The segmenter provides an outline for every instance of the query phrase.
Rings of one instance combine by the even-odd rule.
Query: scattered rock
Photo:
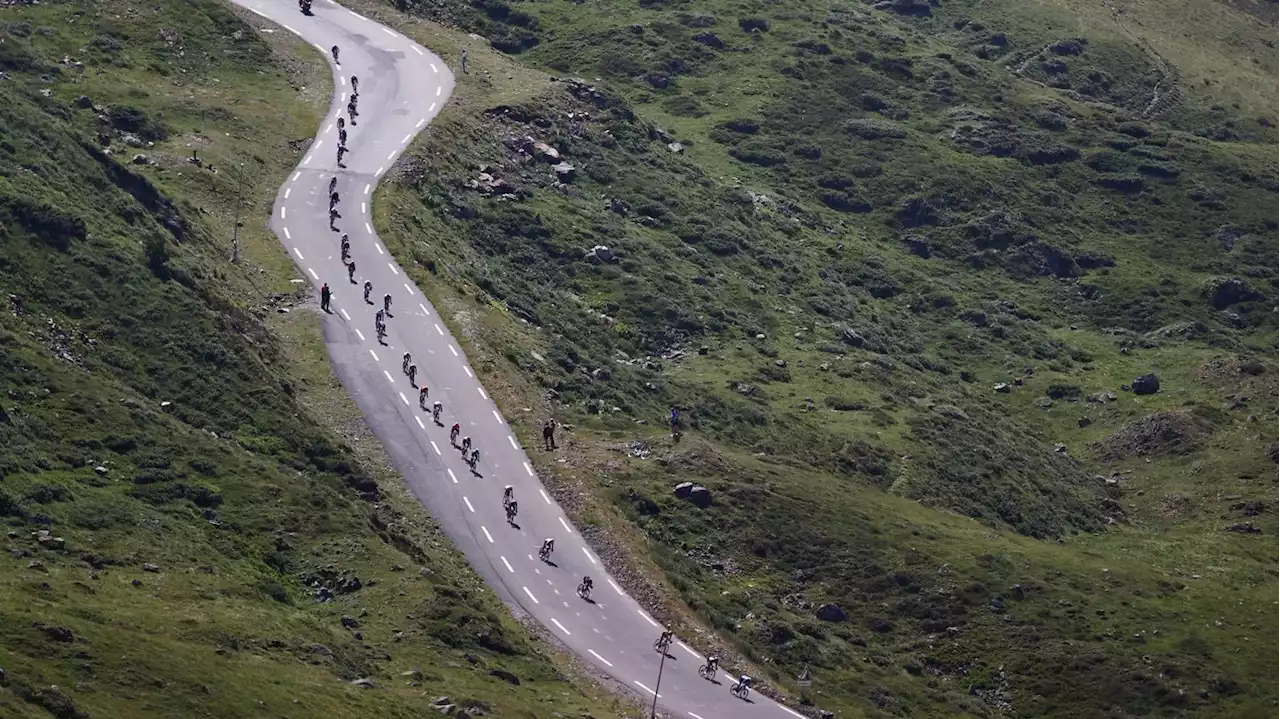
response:
[[[1084,416],[1078,419],[1078,426],[1081,428],[1085,428],[1091,425],[1092,421],[1090,417]]]
[[[356,618],[345,615],[343,615],[340,620],[342,624],[345,628],[354,629],[358,628],[360,626],[360,622]]]
[[[1260,534],[1262,530],[1254,526],[1252,522],[1245,522],[1243,523],[1233,524],[1225,528],[1225,531],[1247,534]]]
[[[145,154],[140,153],[134,155],[132,159],[132,164],[137,165],[146,165],[151,164],[151,160],[149,156]]]
[[[356,679],[351,682],[352,685],[367,689],[374,688],[378,686],[374,680],[368,677]]]
[[[94,467],[95,474],[96,473],[99,475],[105,475],[109,472],[108,468],[102,465],[98,465]]]
[[[1010,393],[1012,389],[1011,385],[1001,382],[1002,383],[997,383],[993,386],[993,390],[998,393]]]
[[[73,103],[74,106],[81,109],[90,109],[95,105],[89,96],[81,95],[76,97]]]
[[[842,608],[835,604],[828,603],[820,605],[814,614],[819,620],[830,622],[844,622],[848,620],[848,615]]]
[[[683,482],[675,485],[674,492],[675,496],[679,498],[690,498],[694,486],[692,482]]]
[[[1187,453],[1194,450],[1211,431],[1211,427],[1203,420],[1188,412],[1176,411],[1161,411],[1127,423],[1097,446],[1102,458],[1111,460],[1134,456],[1150,456]]]
[[[75,637],[73,633],[70,629],[64,627],[49,625],[39,622],[33,622],[33,626],[39,629],[47,635],[52,640],[63,643],[69,643],[74,641]]]
[[[576,168],[572,165],[566,162],[560,162],[551,168],[556,174],[559,181],[566,183],[571,182],[576,174]]]
[[[670,152],[678,154],[683,152],[685,148],[683,144],[678,142],[673,142],[668,144],[667,143],[667,148]]]
[[[143,571],[151,573],[158,573],[162,570],[159,566],[153,563],[144,563],[142,566]]]
[[[1201,294],[1207,298],[1215,309],[1222,309],[1238,303],[1260,299],[1262,295],[1240,277],[1214,277],[1204,283],[1201,289]]]
[[[613,252],[607,246],[597,245],[586,253],[585,259],[592,260],[604,263],[610,263],[614,262],[616,258]]]
[[[1139,377],[1134,380],[1131,386],[1131,390],[1136,394],[1143,395],[1153,394],[1159,391],[1160,387],[1160,383],[1157,377],[1153,372]]]
[[[520,686],[520,679],[514,674],[507,670],[498,668],[489,671],[490,675],[503,680],[513,685]]]

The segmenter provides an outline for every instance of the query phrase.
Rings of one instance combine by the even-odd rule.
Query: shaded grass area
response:
[[[405,492],[328,368],[317,324],[286,255],[263,226],[275,189],[306,148],[329,96],[327,70],[309,47],[266,26],[252,27],[224,3],[45,4],[8,9],[0,22],[0,140],[0,380],[5,392],[0,418],[0,521],[6,533],[0,579],[0,714],[7,717],[420,715],[447,705],[502,716],[547,716],[556,711],[608,716],[628,713],[628,707],[577,676],[573,684],[554,650],[519,627]],[[241,219],[239,263],[230,264],[232,223]]]
[[[1226,4],[1196,10],[1220,21],[1175,34],[1171,15],[1126,34],[1104,13],[1027,5],[893,3],[889,10],[792,3],[403,4],[410,12],[475,29],[521,65],[484,53],[401,176],[377,198],[389,245],[434,295],[527,444],[538,445],[535,417],[551,412],[572,426],[564,449],[539,464],[587,531],[611,530],[633,553],[626,572],[662,569],[648,586],[669,592],[784,687],[807,664],[814,668],[817,706],[871,715],[1266,715],[1274,704],[1275,498],[1276,205],[1273,122],[1255,113],[1275,99],[1233,76],[1275,73],[1272,59],[1250,60],[1272,30]],[[714,502],[702,510],[670,493],[683,480],[708,486]],[[683,410],[685,439],[674,445],[662,427],[670,406]],[[1207,36],[1242,34],[1242,43],[1195,55]],[[1152,371],[1162,384],[1153,396],[1124,389]],[[589,80],[531,81],[528,67]],[[1155,11],[1135,3],[1134,20]]]

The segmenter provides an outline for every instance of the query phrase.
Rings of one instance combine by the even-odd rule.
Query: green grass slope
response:
[[[0,447],[0,717],[107,717],[414,716],[442,712],[511,717],[619,716],[628,710],[590,682],[574,681],[552,649],[515,622],[401,487],[328,368],[317,320],[285,254],[263,225],[276,189],[304,150],[329,97],[328,69],[310,47],[260,25],[261,33],[221,2],[44,3],[4,9],[0,29]],[[242,219],[240,263],[230,264],[232,222]]]
[[[1261,4],[1112,5],[895,1],[873,5],[745,2],[394,3],[413,16],[473,29],[472,67],[450,105],[376,204],[390,246],[429,288],[530,447],[549,413],[571,426],[561,449],[538,463],[630,586],[694,636],[699,622],[717,631],[699,641],[740,652],[784,687],[808,664],[817,707],[865,716],[1270,716],[1276,703],[1276,203],[1274,13]],[[683,480],[710,488],[711,506],[698,507],[671,492]],[[669,406],[682,408],[685,436],[674,444],[664,426]],[[1128,391],[1135,378],[1155,372],[1161,387],[1154,395]]]

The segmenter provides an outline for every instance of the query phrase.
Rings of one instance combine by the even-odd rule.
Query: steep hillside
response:
[[[476,31],[471,72],[417,155],[377,199],[390,246],[427,281],[475,360],[533,446],[547,413],[570,426],[566,443],[542,467],[634,588],[679,621],[687,608],[722,641],[756,661],[784,688],[806,664],[814,671],[815,705],[856,715],[1266,715],[1274,704],[1276,300],[1275,17],[1250,4],[1183,4],[1181,16],[1144,2],[1121,5],[903,2],[834,6],[804,2],[401,3],[400,11]],[[671,491],[685,480],[709,487],[711,504],[700,507]],[[669,407],[682,412],[678,442],[666,428]]]
[[[0,717],[106,717],[417,716],[445,709],[523,717],[548,716],[548,707],[597,716],[623,715],[626,709],[589,682],[570,684],[556,654],[516,624],[404,492],[327,367],[318,322],[285,254],[263,226],[275,190],[301,155],[329,98],[328,70],[311,48],[259,23],[261,34],[220,1],[47,3],[4,7],[0,27],[0,462]],[[232,265],[232,222],[241,219],[239,261]]]

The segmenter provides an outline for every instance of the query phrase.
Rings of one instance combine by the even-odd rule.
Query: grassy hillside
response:
[[[531,447],[548,412],[570,426],[564,447],[539,463],[629,585],[694,636],[739,651],[786,689],[805,664],[814,672],[814,705],[856,716],[1268,716],[1275,710],[1276,235],[1274,10],[1263,4],[1105,5],[899,1],[839,6],[802,2],[419,3],[401,1],[406,29],[423,17],[475,31],[472,73],[376,207],[390,246],[426,282]],[[713,502],[702,509],[671,494],[682,480],[708,486]],[[664,424],[669,406],[682,409],[684,437],[674,443]],[[1158,393],[1129,391],[1147,373],[1158,375]]]
[[[329,370],[311,301],[277,242],[263,227],[273,195],[308,143],[330,92],[327,68],[309,47],[255,21],[261,33],[220,1],[49,3],[6,8],[0,19],[0,401],[0,624],[0,717],[103,717],[418,716],[444,710],[509,717],[549,717],[554,711],[617,717],[629,709],[571,670],[552,649],[516,623],[406,493]],[[242,220],[239,263],[229,263],[233,221]]]

